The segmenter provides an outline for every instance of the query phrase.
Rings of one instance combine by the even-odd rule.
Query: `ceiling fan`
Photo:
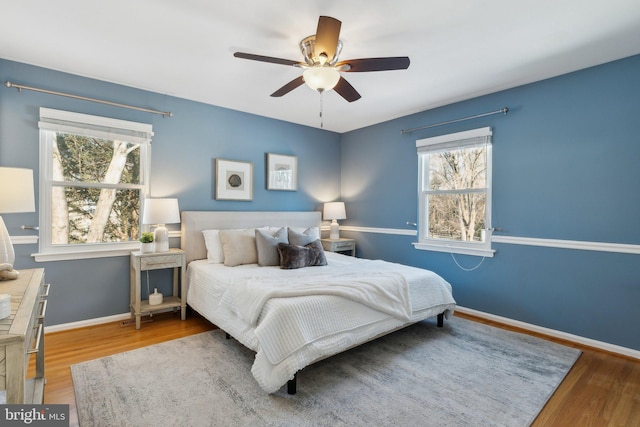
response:
[[[285,85],[270,95],[274,97],[280,97],[305,83],[313,89],[321,93],[333,89],[348,102],[354,102],[362,97],[339,73],[341,72],[363,72],[408,69],[410,62],[409,57],[391,57],[358,59],[338,61],[342,47],[342,43],[339,39],[341,21],[327,16],[320,16],[317,27],[316,34],[304,38],[299,45],[305,62],[296,61],[240,52],[235,52],[234,57],[303,68],[303,74]]]

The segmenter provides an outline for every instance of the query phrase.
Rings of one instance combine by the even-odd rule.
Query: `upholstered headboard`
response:
[[[193,260],[206,258],[207,254],[202,230],[210,229],[232,229],[253,228],[267,226],[317,227],[321,226],[321,212],[317,211],[293,212],[232,211],[182,211],[181,216],[181,248],[186,251],[186,259],[187,263]]]

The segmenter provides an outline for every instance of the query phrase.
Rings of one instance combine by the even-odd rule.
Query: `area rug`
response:
[[[273,394],[264,394],[250,373],[254,353],[218,330],[203,333],[71,366],[80,426],[84,427],[143,426],[397,426],[527,426],[532,422],[579,356],[580,351],[540,339],[453,317],[440,329],[429,319],[346,352],[316,363],[298,373],[298,394],[288,395],[285,387]]]

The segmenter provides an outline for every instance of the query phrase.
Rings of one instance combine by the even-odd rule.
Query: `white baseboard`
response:
[[[45,333],[57,332],[91,326],[107,323],[119,321],[127,320],[131,318],[131,313],[124,313],[121,314],[103,317],[68,323],[49,326],[45,326]]]
[[[620,346],[575,335],[523,322],[464,307],[457,306],[455,310],[461,313],[493,321],[525,330],[542,334],[551,337],[562,339],[573,343],[632,358],[640,360],[640,351]]]

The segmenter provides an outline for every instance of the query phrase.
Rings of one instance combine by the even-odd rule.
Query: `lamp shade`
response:
[[[340,75],[338,71],[332,67],[314,66],[306,69],[303,73],[303,79],[308,86],[314,90],[321,92],[333,89],[340,79]]]
[[[323,217],[326,220],[333,220],[346,219],[346,213],[345,206],[344,202],[329,202],[324,204]]]
[[[159,224],[180,223],[180,215],[178,201],[176,198],[148,198],[150,199],[145,199],[143,217],[143,224]]]
[[[0,214],[5,213],[12,213],[35,212],[34,184],[33,179],[33,172],[31,169],[0,167],[0,185],[2,189],[0,196]]]

